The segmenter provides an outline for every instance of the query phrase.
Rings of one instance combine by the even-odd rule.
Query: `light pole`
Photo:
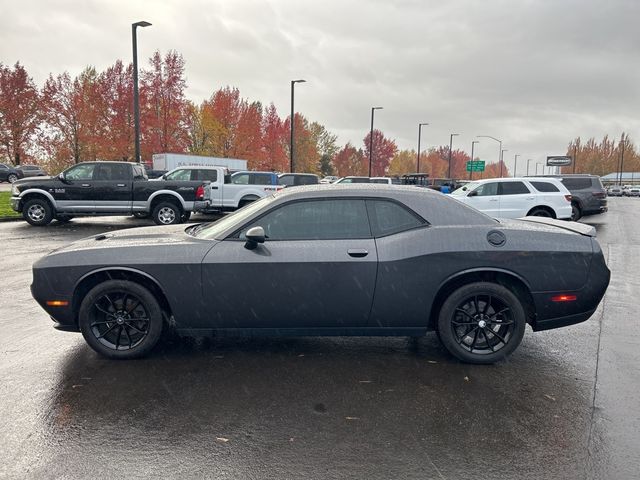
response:
[[[473,142],[472,140],[471,157],[471,162],[475,161],[474,160],[474,148],[476,143],[480,143],[479,141],[475,140]],[[471,180],[473,171],[474,170],[470,169],[469,174],[469,180]]]
[[[517,160],[520,155],[521,154],[515,154],[514,157],[514,170],[513,177],[516,177],[517,167]]]
[[[623,181],[623,171],[624,153],[625,147],[624,140],[625,138],[623,133],[621,137],[620,145],[621,149],[620,167],[619,184],[620,185],[622,185]]]
[[[290,173],[294,173],[294,127],[295,123],[294,112],[294,87],[296,83],[305,83],[307,80],[300,79],[298,80],[291,80],[291,106],[290,129]]]
[[[573,151],[573,171],[574,175],[576,173],[577,155],[577,146],[578,145],[574,144]]]
[[[452,133],[451,135],[450,133],[450,140],[448,156],[448,174],[447,178],[451,180],[451,170],[452,150],[452,140],[454,136],[458,136],[460,134],[456,133]]]
[[[527,162],[527,166],[526,175],[529,176],[529,165],[532,160],[533,159],[528,159]]]
[[[419,123],[418,145],[417,160],[417,166],[416,173],[420,173],[420,159],[421,139],[421,127],[427,125],[429,125],[429,123]]]
[[[542,165],[543,167],[543,175],[544,173],[544,164],[542,164],[538,162],[536,162],[536,166],[535,173],[536,177],[538,174],[538,165]]]
[[[503,173],[504,157],[503,153],[509,150],[507,149],[501,149],[500,160],[500,178],[503,178]]]
[[[384,108],[379,106],[377,107],[372,107],[371,110],[371,128],[370,132],[369,153],[369,171],[368,176],[371,177],[372,173],[372,158],[373,138],[374,116],[375,109],[376,110],[382,109]]]
[[[486,135],[480,135],[476,137],[479,138],[489,138],[499,143],[499,159],[498,157],[499,162],[501,161],[502,153],[502,141],[492,136]],[[501,166],[501,177],[502,175],[502,164]]]
[[[139,102],[138,79],[137,45],[137,35],[136,31],[137,27],[146,27],[151,26],[151,23],[144,21],[140,21],[132,24],[132,39],[133,61],[133,76],[134,124],[135,162],[141,162],[140,146],[140,115]]]

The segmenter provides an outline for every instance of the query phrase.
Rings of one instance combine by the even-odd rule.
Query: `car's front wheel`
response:
[[[516,295],[504,286],[488,282],[478,282],[463,286],[451,293],[441,307],[438,322],[438,331],[440,339],[449,352],[462,361],[477,364],[490,364],[505,358],[517,348],[524,335],[526,320],[524,308]]]
[[[84,298],[79,309],[79,327],[89,346],[101,355],[114,359],[131,359],[145,356],[156,345],[161,336],[163,325],[163,318],[160,306],[153,294],[146,288],[134,282],[123,280],[109,280],[94,287]]]
[[[8,182],[12,184],[18,180],[18,176],[15,174],[9,174],[7,178]]]
[[[49,224],[53,218],[53,210],[49,202],[43,198],[33,198],[25,203],[22,209],[23,217],[28,223],[34,226],[44,226]]]

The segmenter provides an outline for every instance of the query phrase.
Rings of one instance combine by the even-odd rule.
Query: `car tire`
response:
[[[7,178],[7,181],[12,184],[18,180],[18,176],[15,174],[9,174]]]
[[[41,198],[35,198],[27,201],[23,206],[22,210],[23,218],[30,224],[34,226],[46,226],[51,222],[54,216],[53,214],[53,210],[48,200]]]
[[[503,359],[513,352],[521,342],[525,331],[526,319],[524,308],[515,294],[502,285],[488,282],[477,282],[462,286],[449,295],[443,303],[439,313],[437,326],[441,342],[450,353],[464,362],[476,364],[491,364]]]
[[[111,359],[132,359],[146,356],[155,346],[161,337],[163,328],[163,317],[161,308],[156,298],[149,290],[137,283],[124,280],[109,280],[94,287],[84,298],[79,309],[78,319],[80,330],[88,345],[99,354]]]
[[[578,204],[572,203],[572,213],[571,220],[574,221],[578,221],[582,216],[582,212]]]
[[[63,223],[67,223],[74,218],[72,215],[56,215],[55,218],[58,222]]]
[[[160,202],[154,209],[152,215],[154,222],[158,225],[169,225],[181,223],[182,211],[175,203],[171,202]]]
[[[133,212],[133,216],[136,218],[140,219],[147,218],[150,216],[149,213],[145,212]]]
[[[554,218],[553,214],[551,212],[544,208],[534,208],[529,212],[527,216],[537,216],[550,218]]]

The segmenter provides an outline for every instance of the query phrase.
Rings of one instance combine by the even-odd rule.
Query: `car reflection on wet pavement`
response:
[[[0,477],[86,477],[338,478],[637,478],[640,408],[635,394],[640,378],[633,300],[640,293],[639,258],[640,223],[630,199],[612,199],[609,215],[584,219],[595,226],[612,271],[612,283],[604,301],[590,321],[564,329],[535,333],[528,329],[521,347],[506,361],[488,367],[461,364],[446,353],[433,333],[421,339],[345,337],[170,339],[147,359],[126,362],[110,361],[97,356],[78,334],[57,332],[29,294],[30,264],[43,253],[75,239],[110,229],[141,225],[131,219],[80,219],[65,226],[36,230],[19,222],[0,224],[4,247],[15,253],[6,260],[3,294],[0,303],[2,396]]]

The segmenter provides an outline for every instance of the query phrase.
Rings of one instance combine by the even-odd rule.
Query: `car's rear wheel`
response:
[[[12,184],[18,180],[18,176],[15,174],[9,174],[7,178],[8,182]]]
[[[181,208],[174,203],[170,202],[161,202],[153,209],[152,217],[155,223],[159,225],[168,225],[177,224],[181,222],[181,218],[182,214]]]
[[[580,208],[576,203],[572,203],[572,214],[571,219],[574,221],[578,221],[582,216],[582,212]]]
[[[163,325],[162,311],[157,300],[149,290],[134,282],[123,280],[109,280],[94,287],[85,297],[79,309],[79,327],[89,346],[100,354],[113,359],[132,359],[144,356],[156,345],[161,336]]]
[[[34,226],[44,226],[49,224],[53,218],[53,210],[49,202],[43,198],[34,198],[25,202],[22,210],[23,218],[30,224]]]
[[[552,218],[554,217],[552,213],[552,212],[545,208],[533,208],[528,214],[528,216],[536,216]]]
[[[444,302],[440,310],[438,321],[439,337],[445,347],[452,355],[465,362],[479,364],[490,364],[505,358],[517,348],[524,335],[526,320],[524,308],[518,298],[504,286],[487,282],[478,282],[466,285],[454,291]]]

